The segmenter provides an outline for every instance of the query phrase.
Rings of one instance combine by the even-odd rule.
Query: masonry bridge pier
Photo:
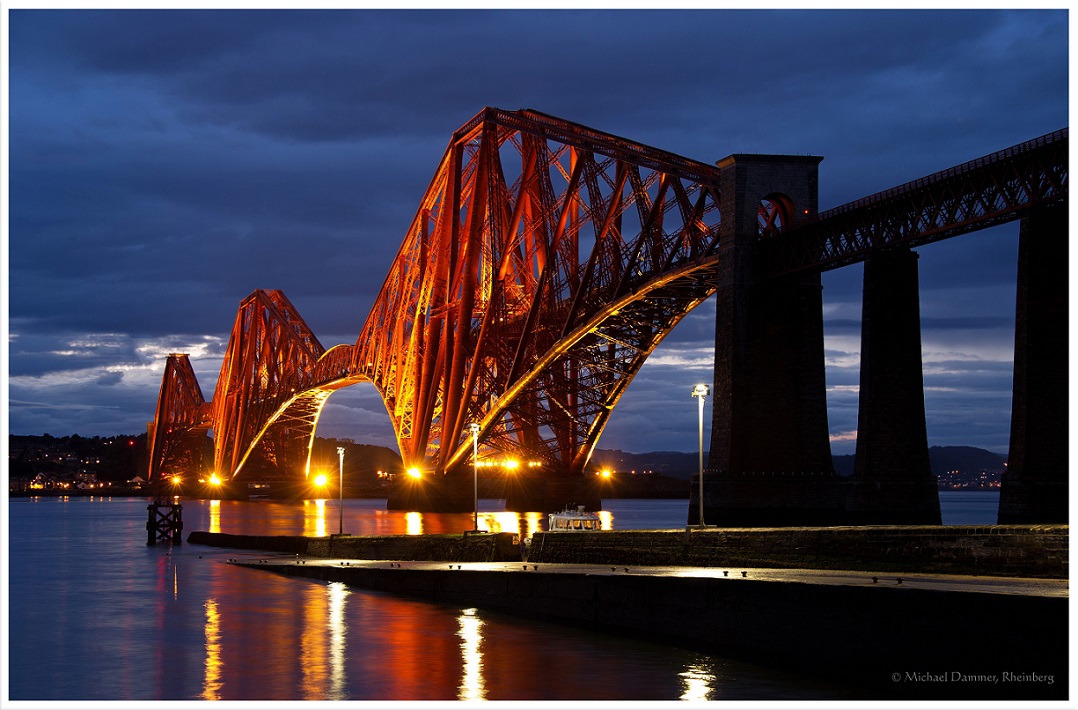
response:
[[[370,381],[383,398],[404,463],[387,504],[392,508],[428,511],[472,510],[475,466],[501,465],[508,510],[551,510],[572,503],[598,509],[602,497],[587,464],[614,407],[650,353],[695,306],[716,295],[715,368],[710,455],[703,484],[703,522],[694,480],[686,523],[741,527],[940,523],[939,499],[928,462],[918,287],[918,247],[1011,221],[1021,220],[1010,456],[1000,500],[999,523],[1065,523],[1067,495],[1068,131],[1064,129],[833,209],[818,212],[818,156],[736,154],[709,165],[529,109],[509,112],[488,107],[454,133],[356,342],[325,349],[281,291],[257,291],[242,300],[212,399],[205,400],[186,355],[169,355],[149,436],[149,479],[219,476],[235,486],[268,481],[302,490],[311,480],[311,449],[318,417],[334,390]],[[849,479],[837,476],[831,464],[823,345],[822,272],[864,263],[861,369],[855,471]]]
[[[1068,313],[1066,156],[1045,159],[1045,144],[1067,143],[1065,131],[816,215],[818,157],[735,155],[719,162],[724,214],[734,214],[720,240],[712,436],[704,487],[704,523],[729,527],[821,525],[940,525],[938,487],[929,465],[921,353],[917,254],[911,247],[1021,218],[1019,253],[1010,461],[1001,491],[999,523],[1067,523],[1067,353]],[[836,475],[832,469],[826,405],[820,272],[859,261],[864,263],[860,382],[855,468],[850,480]],[[1029,199],[1022,209],[1014,209],[1023,190],[1013,185],[1044,184],[1048,172],[1064,187],[1058,200]],[[688,523],[699,524],[698,481],[693,481]]]

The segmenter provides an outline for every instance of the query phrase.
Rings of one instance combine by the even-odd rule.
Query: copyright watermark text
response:
[[[893,672],[890,679],[896,683],[972,683],[1005,684],[1028,683],[1054,685],[1054,675],[1032,672],[1021,672],[1003,671],[999,673],[985,674],[968,673],[959,671],[942,671],[938,672],[922,671]]]

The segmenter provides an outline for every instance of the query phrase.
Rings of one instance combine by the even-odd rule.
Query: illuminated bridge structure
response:
[[[927,461],[916,291],[916,245],[1023,218],[1022,249],[1047,242],[1066,251],[1067,134],[1064,130],[821,214],[817,212],[817,156],[733,155],[711,166],[541,113],[487,108],[454,133],[357,340],[326,350],[281,291],[255,291],[240,306],[212,399],[205,400],[186,354],[169,355],[149,436],[149,479],[209,468],[204,457],[212,430],[212,471],[233,482],[303,481],[311,475],[310,454],[319,415],[333,391],[360,382],[374,383],[390,415],[404,464],[426,473],[426,499],[400,488],[390,505],[424,509],[471,509],[472,425],[477,423],[480,459],[529,461],[530,478],[541,485],[506,504],[526,509],[599,499],[584,468],[618,400],[655,346],[697,305],[718,292],[714,420],[705,494],[706,522],[755,525],[914,520],[938,523],[938,498],[924,486]],[[857,472],[852,483],[836,478],[830,462],[824,383],[820,273],[865,260],[866,304]],[[1033,339],[1057,337],[1023,314],[1023,288],[1030,289],[1029,303],[1066,294],[1065,259],[1041,256],[1028,280],[1020,258],[1018,330],[1031,329]],[[1035,374],[1044,348],[1016,346],[1015,404],[1032,396],[1031,417],[1041,410],[1038,396],[1065,397],[1065,387],[1034,395],[1019,372]],[[1010,477],[1015,478],[1014,454],[1032,435],[1029,423],[1014,424]],[[1020,508],[1040,511],[1042,486],[1026,484]],[[1063,262],[1062,285],[1045,285],[1039,274]],[[1061,440],[1049,434],[1047,447],[1066,446],[1065,420]]]

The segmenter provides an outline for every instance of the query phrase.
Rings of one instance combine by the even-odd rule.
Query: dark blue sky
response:
[[[354,341],[453,131],[486,106],[535,109],[702,161],[742,152],[821,155],[820,206],[823,210],[1069,125],[1067,11],[732,11],[717,9],[689,11],[67,11],[6,8],[9,48],[7,269],[8,427],[13,434],[100,435],[143,432],[153,412],[166,353],[190,352],[204,392],[211,396],[237,305],[255,288],[282,289],[326,346]],[[1017,229],[1016,223],[920,249],[922,333],[929,444],[980,446],[1005,453],[1009,430]],[[599,448],[695,451],[696,404],[688,393],[697,381],[710,382],[714,307],[708,302],[683,323],[651,358],[616,409]],[[829,421],[835,453],[852,453],[857,401],[861,269],[855,266],[824,275]],[[331,397],[318,433],[393,446],[387,415],[371,386],[356,386]]]

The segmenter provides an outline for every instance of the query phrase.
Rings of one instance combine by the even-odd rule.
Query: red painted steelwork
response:
[[[257,291],[242,302],[211,405],[216,473],[253,480],[298,477],[308,471],[309,448],[320,411],[332,390],[364,380],[372,381],[385,400],[405,463],[441,473],[462,465],[470,454],[469,421],[481,424],[482,455],[540,462],[546,472],[581,473],[616,402],[648,355],[677,322],[715,290],[710,277],[718,243],[717,168],[530,110],[508,112],[487,108],[454,134],[357,342],[325,351],[280,291]],[[151,461],[151,479],[164,470]]]
[[[311,443],[323,405],[334,390],[362,381],[372,381],[384,399],[405,465],[443,474],[465,465],[472,451],[468,423],[480,424],[481,456],[538,462],[547,474],[581,473],[615,405],[652,350],[689,311],[713,293],[719,238],[718,168],[530,110],[509,112],[487,107],[454,134],[356,343],[325,350],[281,291],[255,291],[240,306],[212,402],[205,403],[185,355],[169,357],[150,434],[150,479],[196,464],[193,441],[213,428],[214,469],[222,478],[297,479],[308,474]],[[780,200],[760,210],[762,266],[770,274],[841,266],[892,244],[919,244],[1020,217],[1030,206],[1066,196],[1066,135],[1063,131],[853,203],[787,229]]]

